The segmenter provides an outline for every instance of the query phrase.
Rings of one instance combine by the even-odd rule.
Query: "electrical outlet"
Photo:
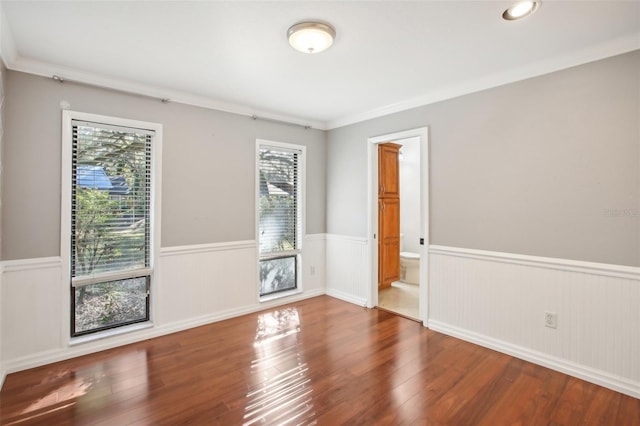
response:
[[[315,266],[310,266],[310,274],[311,276],[315,275]]]
[[[551,328],[557,328],[557,314],[554,312],[545,312],[545,326]]]

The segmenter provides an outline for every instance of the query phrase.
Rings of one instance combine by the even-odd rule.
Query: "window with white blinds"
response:
[[[258,191],[258,234],[260,265],[260,295],[264,296],[297,288],[300,255],[301,217],[301,166],[302,150],[276,145],[259,144],[258,169],[259,174]]]
[[[151,179],[153,131],[77,120],[72,120],[71,199],[71,284],[73,288],[72,309],[75,319],[72,323],[72,335],[79,335],[116,326],[149,320],[149,287],[151,272]]]

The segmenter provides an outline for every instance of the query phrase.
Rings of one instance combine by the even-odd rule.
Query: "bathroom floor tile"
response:
[[[419,319],[419,285],[403,283],[398,281],[393,283],[389,288],[379,291],[378,296],[378,306],[385,309],[413,319]]]

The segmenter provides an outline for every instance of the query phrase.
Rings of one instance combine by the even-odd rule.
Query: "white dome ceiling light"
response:
[[[521,1],[504,11],[502,15],[503,19],[511,21],[521,19],[526,17],[534,13],[537,9],[539,5],[539,2],[526,0],[528,1]]]
[[[310,54],[322,52],[331,46],[336,35],[336,31],[331,25],[323,23],[310,21],[311,22],[301,22],[294,25],[289,28],[287,35],[290,45],[298,51]]]

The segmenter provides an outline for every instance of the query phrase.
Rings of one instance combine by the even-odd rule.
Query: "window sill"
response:
[[[290,290],[289,290],[276,293],[264,296],[259,297],[259,302],[262,303],[271,301],[302,293],[302,290],[298,288]]]
[[[134,324],[130,325],[94,333],[93,334],[77,337],[72,337],[69,342],[69,346],[75,346],[104,339],[121,335],[153,327],[153,323],[149,321],[142,323]]]

